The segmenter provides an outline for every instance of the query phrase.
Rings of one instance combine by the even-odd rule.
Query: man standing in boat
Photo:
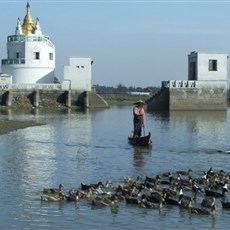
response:
[[[144,101],[140,100],[138,100],[138,101],[134,103],[133,114],[134,117],[133,118],[134,130],[133,137],[136,138],[140,137],[142,133],[142,126],[144,129],[145,123],[145,112],[143,107],[145,103]]]

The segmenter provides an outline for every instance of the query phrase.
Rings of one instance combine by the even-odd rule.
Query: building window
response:
[[[80,68],[80,66],[76,66],[76,68]]]
[[[217,60],[209,60],[209,71],[217,71]]]
[[[53,53],[49,53],[49,60],[53,60]]]
[[[81,66],[81,68],[84,68],[84,66]]]
[[[17,59],[22,58],[22,53],[20,52],[16,52],[16,57]]]
[[[40,58],[40,53],[38,52],[34,52],[34,58],[35,60],[39,60]]]
[[[189,80],[197,80],[196,69],[196,65],[197,65],[195,61],[193,61],[189,63]]]

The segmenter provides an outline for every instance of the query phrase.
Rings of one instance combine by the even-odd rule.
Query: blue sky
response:
[[[92,69],[92,83],[107,86],[116,86],[120,84],[137,87],[160,86],[162,81],[173,80],[186,80],[188,71],[187,62],[188,54],[193,51],[204,52],[230,53],[230,1],[194,1],[172,1],[121,1],[111,0],[79,1],[75,0],[69,1],[54,1],[30,0],[31,12],[33,19],[39,18],[43,34],[48,35],[56,48],[56,75],[61,81],[63,74],[63,66],[68,64],[69,56],[91,56],[94,62]],[[0,59],[6,58],[7,53],[6,46],[6,39],[8,35],[14,34],[18,16],[23,20],[26,12],[26,1],[0,0],[0,7],[1,11],[0,18]]]

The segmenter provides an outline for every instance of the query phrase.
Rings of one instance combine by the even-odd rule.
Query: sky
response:
[[[160,87],[162,81],[175,80],[188,80],[188,56],[192,51],[230,54],[230,0],[216,0],[211,1],[199,0],[161,0],[157,1],[107,0],[46,0],[30,0],[31,15],[34,21],[38,16],[43,34],[49,36],[56,49],[56,65],[55,74],[61,82],[63,78],[63,66],[68,64],[69,56],[91,57],[93,61],[92,70],[92,84],[115,87],[120,84],[129,87]],[[0,59],[7,59],[7,50],[6,46],[7,36],[15,34],[15,30],[18,16],[22,22],[26,14],[26,0],[0,0]],[[228,86],[230,81],[228,75]]]

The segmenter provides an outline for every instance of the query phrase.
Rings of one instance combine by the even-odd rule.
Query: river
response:
[[[83,199],[78,202],[41,202],[40,195],[45,187],[56,187],[63,182],[66,193],[70,188],[80,188],[81,183],[93,183],[111,181],[113,185],[124,183],[124,175],[131,178],[160,175],[164,172],[193,169],[192,176],[198,176],[211,167],[216,171],[222,169],[226,172],[230,172],[229,155],[218,151],[229,149],[229,140],[230,110],[224,111],[212,111],[156,112],[146,114],[147,123],[145,129],[145,133],[151,131],[153,144],[151,148],[140,148],[129,145],[127,138],[132,128],[132,107],[115,105],[108,109],[88,111],[69,110],[58,114],[41,113],[27,114],[1,113],[0,119],[23,120],[30,120],[46,124],[39,126],[29,127],[1,135],[0,144],[0,178],[2,191],[0,197],[0,229],[116,229],[225,229],[229,221],[230,210],[222,209],[220,201],[216,201],[216,214],[206,216],[189,214],[188,210],[183,210],[175,206],[165,206],[161,209],[143,209],[133,205],[127,205],[124,201],[119,202],[115,210],[108,207],[100,208],[93,208],[90,202]],[[201,193],[198,198],[198,203],[204,198]]]

